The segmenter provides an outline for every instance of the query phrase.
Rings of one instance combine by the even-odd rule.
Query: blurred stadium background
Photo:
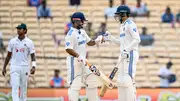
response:
[[[81,4],[78,8],[69,6],[69,0],[47,0],[47,6],[52,9],[53,22],[49,19],[40,19],[38,23],[36,9],[35,7],[29,7],[26,0],[0,0],[0,30],[3,34],[3,38],[5,46],[7,47],[9,39],[16,36],[16,26],[22,22],[26,23],[28,28],[28,35],[34,42],[36,50],[37,62],[37,67],[35,75],[30,77],[30,79],[34,79],[35,83],[29,83],[30,90],[42,88],[46,89],[50,89],[49,82],[54,73],[54,69],[58,69],[61,70],[61,75],[66,81],[66,53],[64,49],[64,27],[67,22],[69,22],[69,16],[73,13],[77,11],[82,11],[85,15],[88,20],[93,23],[92,27],[97,32],[101,22],[105,22],[104,15],[104,8],[108,7],[108,0],[81,0]],[[136,83],[137,89],[147,88],[144,91],[144,96],[149,94],[145,91],[149,89],[160,92],[162,90],[170,91],[175,92],[180,92],[180,77],[179,79],[180,73],[180,24],[175,22],[175,28],[172,28],[172,24],[161,23],[161,16],[165,9],[167,5],[170,6],[173,13],[177,14],[180,7],[180,0],[141,0],[146,3],[150,11],[150,17],[138,17],[132,18],[136,23],[140,31],[142,27],[146,26],[148,28],[148,32],[154,33],[155,43],[150,47],[140,47],[140,60],[137,67],[136,78]],[[98,67],[102,70],[108,75],[113,68],[119,55],[119,45],[106,43],[101,45],[98,47],[96,46],[92,47],[88,47],[88,58],[90,62]],[[169,86],[175,88],[165,89],[159,89],[160,81],[158,74],[160,67],[166,64],[170,59],[173,63],[172,71],[177,75],[177,81]],[[10,89],[9,80],[10,78],[8,74],[5,78],[0,73],[0,92],[7,93]],[[119,25],[113,18],[109,18],[107,22],[107,29],[114,34],[112,35],[118,36],[118,29]],[[52,37],[52,33],[56,33],[57,38],[61,40],[61,45],[57,47],[54,42]],[[136,6],[136,0],[127,0],[126,2],[128,6]],[[114,0],[114,6],[120,6],[120,0]],[[1,66],[0,71],[2,71],[3,63],[3,57],[4,56],[0,55],[1,60],[0,65]],[[180,100],[160,100],[163,101],[180,101]],[[8,73],[9,75],[9,67],[7,67]],[[52,89],[55,93],[57,90]],[[56,99],[49,101],[57,101]],[[5,56],[8,51],[5,51]],[[56,89],[61,91],[61,88]],[[140,100],[143,101],[150,101],[148,100]],[[27,100],[30,101],[36,101],[34,100]],[[116,81],[116,78],[113,80]]]

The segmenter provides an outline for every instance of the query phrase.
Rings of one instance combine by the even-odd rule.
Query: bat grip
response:
[[[87,59],[86,62],[86,63],[90,68],[91,64],[89,63],[88,63]]]

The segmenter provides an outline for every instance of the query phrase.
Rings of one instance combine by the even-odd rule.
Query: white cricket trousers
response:
[[[128,86],[119,86],[118,89],[118,101],[136,101],[136,90],[135,83],[134,85]]]
[[[29,71],[30,70],[28,66],[10,66],[10,73],[11,81],[12,93],[12,97],[13,101],[28,101],[26,100],[27,98],[27,83],[28,79]],[[19,96],[19,87],[20,89],[20,99]]]
[[[67,81],[69,85],[68,93],[69,99],[69,101],[80,101],[78,100],[79,98],[79,94],[82,84],[85,84],[86,89],[86,93],[88,100],[89,101],[98,101],[98,95],[96,77],[88,68],[89,67],[85,67],[82,63],[77,62],[77,58],[71,57],[67,57]]]
[[[118,101],[136,101],[136,91],[135,82],[134,80],[136,71],[136,67],[139,57],[139,55],[137,51],[130,51],[129,58],[127,59],[121,59],[121,57],[119,58],[123,61],[120,62],[118,74],[118,78],[117,82],[118,86]]]

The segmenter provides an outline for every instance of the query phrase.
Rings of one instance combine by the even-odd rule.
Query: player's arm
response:
[[[7,65],[9,62],[11,58],[13,49],[13,45],[11,43],[11,39],[8,44],[8,52],[6,57],[5,60],[2,72],[2,73],[4,77],[6,73],[6,69]]]
[[[104,38],[105,41],[109,41],[117,44],[120,44],[120,39],[117,38],[112,35],[111,34],[110,32],[106,31],[106,35],[105,33]]]
[[[75,53],[74,46],[75,42],[73,41],[75,41],[75,37],[73,33],[74,32],[67,34],[65,38],[65,48],[66,52],[72,56],[77,57],[80,55],[76,52]]]
[[[97,44],[102,43],[104,41],[103,36],[99,36],[94,40],[90,39],[90,38],[87,34],[86,32],[85,34],[86,42],[88,46],[93,46]]]
[[[66,52],[71,55],[75,57],[79,57],[79,54],[72,49],[66,49]]]
[[[3,68],[2,73],[4,77],[6,73],[6,69],[7,65],[9,62],[11,58],[12,54],[13,53],[8,51],[7,56],[6,56]]]
[[[92,46],[96,45],[96,44],[95,40],[90,40],[87,44],[88,46]]]
[[[35,73],[36,63],[35,49],[33,42],[32,42],[30,47],[30,51],[29,49],[31,55],[32,67],[30,73],[33,74]]]
[[[139,33],[135,24],[129,24],[127,28],[128,28],[128,30],[132,37],[132,43],[131,41],[130,45],[128,45],[125,49],[126,51],[130,51],[134,48],[133,47],[139,44],[141,40],[140,39]]]

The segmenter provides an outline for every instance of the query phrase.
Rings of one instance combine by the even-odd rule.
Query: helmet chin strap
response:
[[[121,16],[120,14],[120,19],[119,20],[121,24],[123,23],[123,19],[122,18],[126,16],[123,14]]]
[[[77,29],[82,29],[84,27],[80,25],[79,26],[78,24]]]
[[[80,22],[76,22],[77,24],[77,29],[82,29],[84,27],[78,23]]]
[[[119,20],[120,21],[121,25],[123,21],[121,16]]]

